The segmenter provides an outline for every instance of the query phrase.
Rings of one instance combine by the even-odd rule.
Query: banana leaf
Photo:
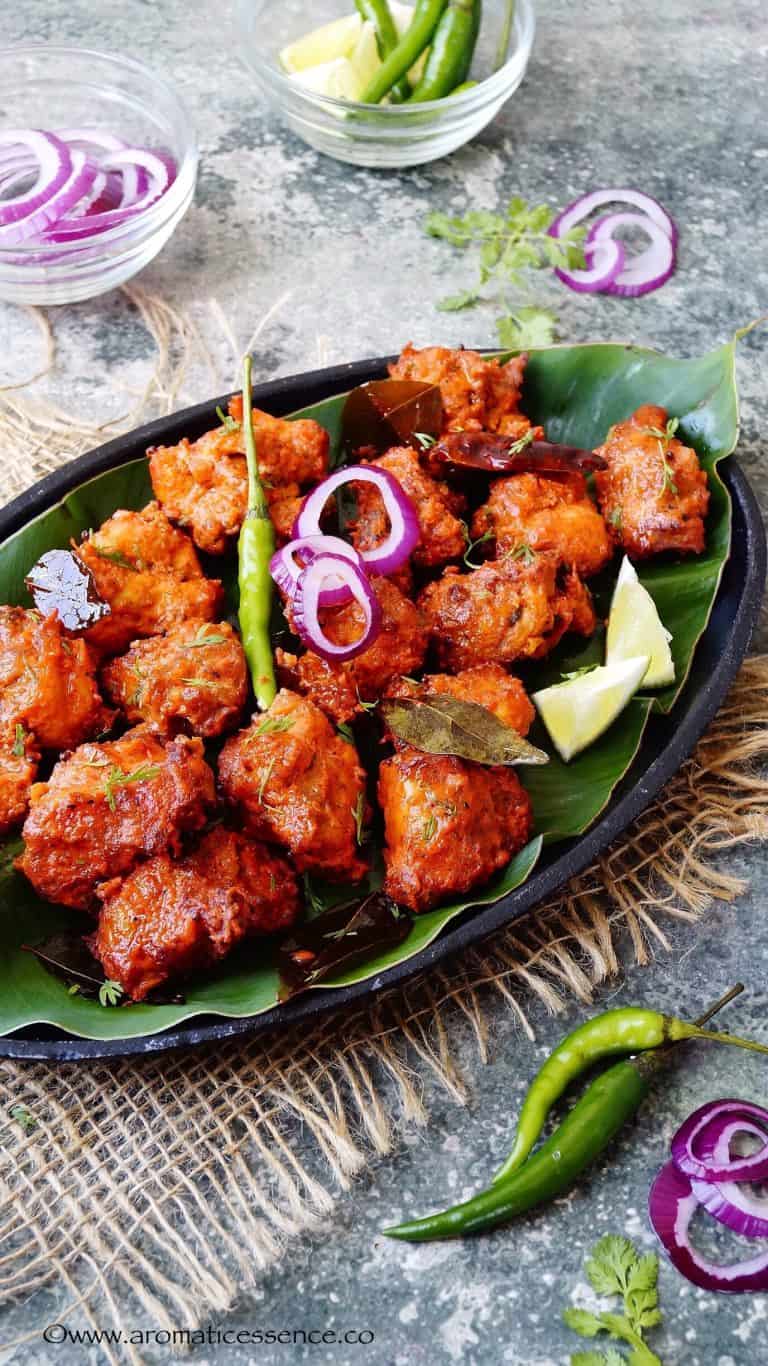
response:
[[[458,915],[501,897],[521,884],[535,867],[542,845],[580,835],[606,806],[636,754],[651,711],[668,711],[685,685],[696,645],[708,622],[730,546],[730,498],[717,472],[717,463],[732,451],[739,435],[733,341],[698,359],[678,360],[626,344],[594,344],[554,347],[531,352],[523,397],[523,410],[544,427],[550,440],[587,447],[597,445],[610,426],[645,401],[664,405],[679,421],[679,438],[695,447],[708,474],[711,496],[705,555],[682,562],[643,566],[639,573],[673,638],[676,683],[654,694],[638,695],[605,735],[567,766],[554,756],[548,766],[517,770],[533,799],[536,838],[484,889],[416,918],[408,939],[396,948],[322,986],[340,986],[370,978],[421,951]],[[276,1004],[278,985],[274,944],[256,940],[235,952],[217,972],[185,986],[185,1004],[106,1007],[72,994],[20,945],[33,944],[64,928],[87,929],[86,918],[40,901],[11,864],[19,840],[8,840],[0,849],[0,1034],[31,1024],[48,1023],[85,1038],[118,1039],[157,1033],[201,1013],[237,1017],[261,1013]],[[44,551],[65,546],[87,528],[97,526],[118,507],[140,508],[152,493],[145,459],[139,458],[87,481],[0,546],[0,602],[29,603],[23,577]],[[526,683],[542,687],[566,672],[602,658],[601,634],[590,642],[564,640],[551,658],[526,671]],[[330,430],[335,460],[339,458],[342,394],[294,414],[314,417]],[[207,571],[224,579],[230,605],[236,604],[236,567],[233,559],[211,561]],[[616,567],[594,586],[599,609],[605,615]],[[316,888],[317,905],[331,904],[335,894]],[[542,731],[534,728],[532,742],[553,750]]]

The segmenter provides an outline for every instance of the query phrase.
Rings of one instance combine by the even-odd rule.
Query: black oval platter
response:
[[[719,470],[733,501],[732,548],[709,624],[698,646],[688,683],[678,704],[668,716],[652,716],[633,766],[619,785],[608,809],[584,835],[547,851],[529,880],[495,904],[466,913],[417,956],[367,981],[339,989],[317,989],[255,1017],[230,1019],[206,1015],[166,1032],[142,1038],[108,1041],[78,1039],[49,1026],[28,1027],[0,1040],[0,1057],[71,1060],[151,1053],[285,1027],[361,1001],[365,996],[392,988],[520,918],[583,870],[635,820],[685,760],[720,706],[747,651],[762,599],[766,572],[766,541],[762,518],[750,485],[732,457],[722,463]],[[215,407],[227,403],[224,395],[132,430],[47,476],[0,511],[0,542],[87,479],[143,455],[148,445],[174,445],[184,436],[194,439],[216,423]],[[386,359],[374,359],[323,369],[254,386],[255,403],[279,417],[386,374]]]

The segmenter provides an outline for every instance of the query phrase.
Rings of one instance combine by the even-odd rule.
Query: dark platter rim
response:
[[[624,783],[626,788],[585,834],[564,844],[559,856],[533,872],[529,880],[497,902],[465,915],[418,954],[374,977],[343,988],[313,990],[291,1002],[249,1017],[202,1016],[160,1033],[119,1040],[88,1040],[48,1026],[31,1026],[0,1039],[0,1056],[34,1060],[79,1060],[143,1055],[287,1027],[327,1012],[358,1004],[374,992],[390,989],[518,919],[583,870],[635,820],[682,764],[722,703],[746,654],[761,602],[766,574],[766,537],[761,514],[750,484],[732,457],[721,463],[719,472],[733,499],[734,533],[740,533],[739,552],[745,563],[744,579],[737,587],[737,604],[711,674],[693,704],[683,709],[686,693],[670,716],[673,736],[642,771],[638,755]],[[87,479],[141,456],[149,445],[174,443],[182,434],[193,437],[208,429],[217,405],[226,403],[226,394],[147,423],[73,460],[37,482],[0,511],[0,542],[7,538]],[[280,415],[322,400],[384,373],[388,358],[375,358],[330,367],[254,385],[255,401]],[[705,635],[714,629],[711,618]],[[718,602],[725,592],[721,582]]]

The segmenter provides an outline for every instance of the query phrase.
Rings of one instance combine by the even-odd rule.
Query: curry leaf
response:
[[[485,765],[542,764],[548,763],[548,755],[528,742],[515,731],[502,723],[494,713],[479,704],[442,694],[418,700],[407,698],[385,700],[380,708],[386,724],[397,738],[424,752],[437,755],[452,755]]]

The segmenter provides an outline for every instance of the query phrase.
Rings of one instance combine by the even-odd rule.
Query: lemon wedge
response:
[[[670,646],[672,637],[663,625],[652,597],[640,582],[634,568],[628,558],[624,557],[614,591],[607,626],[606,649],[606,664],[611,665],[646,653],[650,659],[648,670],[643,680],[643,688],[655,688],[674,682],[675,672]]]
[[[379,70],[381,63],[374,25],[370,21],[365,21],[362,26],[359,38],[350,57],[350,61],[359,83],[358,99]]]
[[[358,13],[341,18],[316,29],[283,48],[279,55],[280,64],[288,74],[295,74],[313,67],[326,65],[338,59],[350,58],[360,38],[364,22]]]
[[[607,665],[599,666],[533,694],[532,699],[560,756],[567,762],[597,739],[616,719],[641,684],[649,664],[648,654]]]

